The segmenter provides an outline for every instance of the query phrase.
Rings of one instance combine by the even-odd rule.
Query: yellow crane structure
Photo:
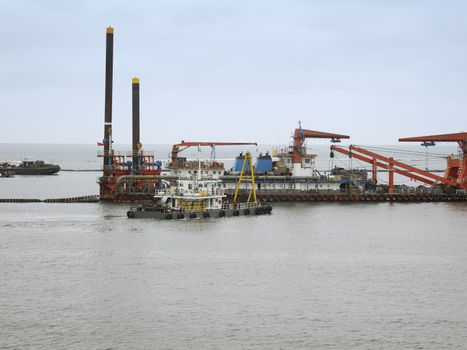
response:
[[[254,174],[254,169],[252,157],[251,153],[248,151],[244,157],[242,167],[236,187],[233,200],[234,206],[237,202],[237,199],[239,190],[243,181],[251,181],[251,189],[248,196],[247,201],[247,203],[249,203],[251,198],[252,193],[253,195],[253,200],[256,204],[257,201],[255,181]],[[247,162],[249,162],[251,177],[247,178],[244,178],[244,174],[247,166]]]

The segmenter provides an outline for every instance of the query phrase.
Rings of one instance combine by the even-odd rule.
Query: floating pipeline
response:
[[[451,194],[443,193],[363,193],[359,194],[329,193],[322,193],[324,194],[313,193],[281,192],[283,193],[257,193],[257,200],[267,202],[462,202],[467,201],[467,194],[463,193],[455,193]],[[239,193],[239,200],[245,201],[247,197],[247,193]],[[232,201],[233,195],[229,194],[228,197]]]
[[[47,203],[94,203],[99,202],[99,196],[95,195],[86,195],[88,196],[83,196],[63,198],[56,198],[41,200],[42,199],[20,198],[0,198],[0,203],[42,203],[40,202]]]
[[[99,202],[99,196],[97,195],[89,195],[87,196],[71,197],[67,198],[63,198],[45,199],[44,202],[47,203],[94,203]]]
[[[267,202],[467,202],[467,193],[454,193],[450,194],[444,193],[368,193],[357,194],[329,193],[321,194],[317,193],[282,192],[280,193],[257,193],[257,200]],[[56,198],[41,200],[42,199],[20,198],[0,198],[0,203],[95,203],[100,201],[98,194],[85,196],[62,198]],[[137,203],[152,202],[154,198],[150,195],[126,195],[110,202],[129,203]],[[246,201],[248,195],[242,191],[239,194],[238,201]],[[228,199],[233,200],[233,194],[228,194]]]
[[[43,202],[43,200],[37,199],[18,198],[0,198],[0,203],[30,203]]]

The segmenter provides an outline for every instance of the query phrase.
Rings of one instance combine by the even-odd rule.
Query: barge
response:
[[[4,163],[0,165],[0,171],[2,174],[13,175],[53,175],[59,172],[61,169],[59,165],[45,163],[45,162],[41,160],[31,161],[24,160],[15,162]]]

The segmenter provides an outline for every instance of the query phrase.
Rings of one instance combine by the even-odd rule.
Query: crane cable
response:
[[[373,146],[355,145],[355,146],[364,148],[370,150],[375,150],[379,151],[395,153],[402,154],[410,154],[414,155],[425,156],[426,155],[424,151],[417,151],[403,150],[395,148],[391,148],[383,147]],[[446,158],[447,156],[446,154],[438,153],[430,153],[431,157],[436,158]]]

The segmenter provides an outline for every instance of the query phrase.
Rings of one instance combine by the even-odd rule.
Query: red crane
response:
[[[456,187],[462,189],[467,189],[467,132],[461,132],[457,133],[445,134],[403,138],[398,139],[401,142],[421,142],[425,143],[430,142],[455,142],[459,144],[462,152],[462,160],[454,156],[447,157],[447,166],[444,177],[447,180],[456,184],[452,187]]]
[[[294,141],[292,153],[292,163],[302,163],[302,155],[305,155],[306,150],[303,146],[305,139],[310,138],[331,139],[331,142],[340,142],[340,139],[347,139],[351,138],[347,135],[344,135],[332,133],[310,130],[301,128],[301,122],[299,122],[299,128],[295,129],[293,137]]]
[[[456,183],[443,177],[438,176],[427,171],[419,169],[396,160],[392,157],[387,157],[353,145],[350,145],[348,151],[339,147],[332,146],[331,149],[347,155],[352,158],[358,159],[367,163],[372,164],[372,179],[376,184],[376,175],[377,167],[389,170],[389,182],[388,180],[389,193],[393,193],[394,189],[394,173],[396,173],[427,184],[433,185],[437,182],[443,183],[450,186],[456,187]]]
[[[459,189],[467,189],[467,133],[461,131],[461,133],[414,137],[398,139],[402,142],[457,142],[461,147],[463,154],[462,159],[452,156],[448,157],[447,168],[443,177],[436,175],[424,170],[419,169],[396,160],[392,157],[387,157],[353,145],[349,146],[349,150],[334,146],[330,149],[359,160],[372,164],[372,178],[376,183],[376,175],[377,167],[389,170],[389,192],[392,193],[394,189],[394,173],[396,173],[427,184],[432,185],[439,183]]]
[[[175,164],[177,159],[178,153],[190,147],[196,146],[194,147],[208,146],[212,148],[212,161],[215,157],[215,146],[223,146],[246,145],[253,145],[257,146],[256,142],[202,142],[184,141],[180,142],[182,143],[174,144],[172,148],[172,164]]]

